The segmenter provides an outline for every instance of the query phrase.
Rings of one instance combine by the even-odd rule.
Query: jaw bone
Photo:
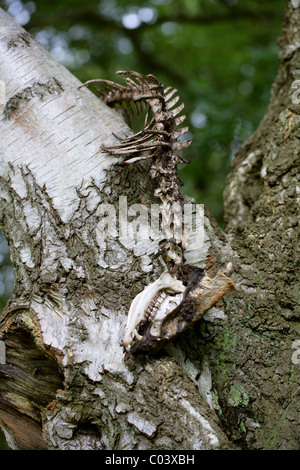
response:
[[[175,278],[170,273],[166,271],[154,282],[146,287],[144,290],[135,297],[131,305],[128,315],[123,344],[126,350],[129,351],[133,344],[135,339],[140,340],[142,339],[137,330],[142,321],[154,316],[153,321],[156,332],[166,315],[172,311],[181,301],[185,290],[186,289],[182,282]],[[173,294],[179,294],[172,296],[166,294]]]

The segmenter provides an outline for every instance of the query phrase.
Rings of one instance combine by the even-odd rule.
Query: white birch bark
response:
[[[185,361],[179,348],[173,346],[157,357],[125,360],[122,342],[128,308],[132,299],[146,285],[158,277],[163,269],[157,255],[157,242],[134,246],[123,238],[101,241],[97,235],[101,203],[117,204],[121,195],[123,203],[149,203],[152,199],[153,187],[143,166],[125,168],[119,165],[119,160],[101,152],[100,147],[118,142],[113,134],[123,137],[131,132],[117,112],[107,107],[87,89],[78,89],[80,83],[4,12],[0,10],[0,81],[1,86],[0,159],[0,220],[10,248],[16,279],[14,293],[0,321],[1,337],[7,344],[7,360],[10,366],[1,366],[0,385],[0,422],[13,448],[86,449],[216,449],[230,447],[214,411],[209,367],[199,358],[197,367],[191,362]],[[203,252],[190,252],[190,261],[204,262],[208,252],[218,252],[221,262],[231,261],[234,256],[224,236],[217,237],[212,221],[205,217],[207,231]],[[222,321],[222,308],[214,308],[208,315],[208,319]],[[23,389],[14,388],[18,370],[23,374]],[[31,432],[24,433],[24,423]]]

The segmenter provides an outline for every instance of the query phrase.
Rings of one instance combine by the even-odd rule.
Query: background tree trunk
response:
[[[207,354],[214,359],[214,380],[222,408],[224,422],[234,438],[239,437],[243,443],[251,448],[266,449],[299,449],[300,435],[299,364],[292,360],[296,340],[299,340],[299,167],[299,118],[300,104],[299,96],[300,32],[300,1],[288,1],[282,36],[279,41],[281,62],[278,75],[272,88],[272,98],[267,112],[258,129],[239,151],[235,159],[225,192],[225,202],[227,229],[230,234],[232,247],[240,259],[236,270],[241,279],[234,300],[225,303],[228,321]],[[216,366],[222,364],[221,370]]]
[[[202,253],[189,253],[190,261],[204,267],[212,274],[229,261],[233,262],[238,283],[235,292],[226,294],[225,300],[209,311],[201,322],[158,355],[125,360],[121,345],[129,303],[143,287],[158,277],[162,270],[156,243],[134,247],[113,238],[104,243],[97,238],[98,207],[106,201],[117,206],[120,196],[127,196],[127,204],[153,202],[153,182],[149,181],[146,167],[121,167],[118,159],[101,153],[100,144],[109,145],[116,141],[113,134],[124,136],[131,133],[118,114],[100,102],[73,77],[4,12],[0,11],[1,81],[5,84],[6,97],[1,122],[0,219],[10,248],[16,279],[14,293],[0,320],[0,331],[7,350],[6,364],[0,366],[0,421],[11,447],[19,449],[229,449],[233,447],[270,449],[299,448],[299,366],[292,362],[292,344],[299,336],[299,313],[297,309],[297,266],[296,249],[298,214],[295,202],[299,162],[299,105],[292,99],[299,60],[299,1],[289,1],[281,46],[281,66],[274,86],[270,107],[259,129],[243,147],[235,159],[225,195],[228,235],[221,232],[209,214],[205,216],[206,241]]]

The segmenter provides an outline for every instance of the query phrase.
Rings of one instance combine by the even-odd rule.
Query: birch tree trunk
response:
[[[1,366],[0,399],[0,420],[11,448],[20,449],[154,449],[158,448],[213,449],[229,445],[213,411],[199,392],[193,375],[186,373],[173,357],[164,352],[157,357],[125,361],[122,343],[129,305],[133,298],[144,286],[158,277],[162,270],[155,243],[130,246],[122,238],[99,239],[97,229],[104,202],[117,207],[119,203],[148,203],[153,197],[153,184],[147,174],[146,167],[119,166],[119,159],[100,152],[100,147],[118,142],[114,135],[125,136],[131,132],[118,113],[110,109],[86,89],[79,89],[80,83],[6,14],[1,9],[1,79],[3,96],[1,130],[1,219],[4,232],[10,247],[16,280],[13,297],[8,304],[1,319],[1,339],[6,343],[6,364]]]
[[[11,254],[16,280],[13,296],[0,319],[0,338],[6,344],[6,364],[0,365],[0,423],[12,449],[226,449],[237,448],[264,449],[299,448],[299,366],[292,359],[293,345],[299,338],[299,313],[297,309],[297,265],[296,251],[298,208],[295,201],[299,166],[299,104],[293,88],[299,63],[299,1],[289,1],[281,46],[281,66],[274,86],[270,107],[258,130],[243,147],[235,159],[225,195],[228,235],[222,232],[207,212],[204,219],[205,242],[200,252],[188,252],[189,262],[205,268],[212,276],[228,262],[233,261],[236,288],[205,314],[205,318],[158,354],[126,359],[122,346],[127,311],[133,298],[148,284],[158,278],[163,268],[156,243],[134,245],[121,238],[100,239],[98,230],[103,204],[151,204],[155,182],[148,179],[147,164],[122,166],[119,159],[101,152],[101,145],[112,145],[117,142],[115,135],[126,136],[131,132],[119,114],[105,105],[86,89],[77,89],[81,84],[4,12],[0,10],[1,131],[0,220]]]

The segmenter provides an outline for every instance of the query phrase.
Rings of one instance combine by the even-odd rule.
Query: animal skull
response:
[[[183,293],[186,289],[182,282],[174,277],[166,270],[156,281],[145,287],[145,289],[136,296],[133,301],[129,310],[123,343],[126,350],[129,351],[133,345],[136,339],[140,341],[142,339],[137,330],[142,321],[150,319],[152,324],[151,330],[154,336],[158,336],[160,326],[163,320],[181,301],[183,297]]]

